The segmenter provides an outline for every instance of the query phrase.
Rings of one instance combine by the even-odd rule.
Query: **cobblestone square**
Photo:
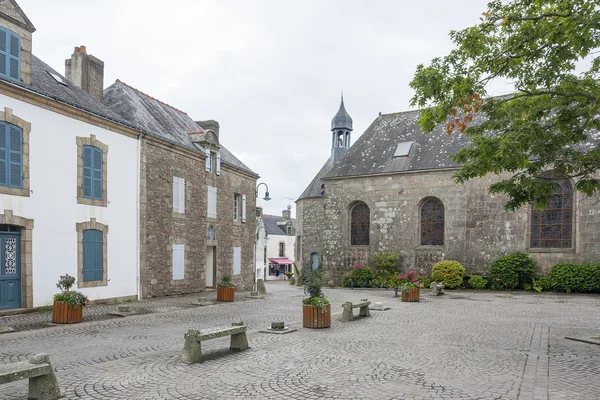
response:
[[[237,302],[198,307],[189,306],[194,297],[169,298],[132,304],[133,308],[144,307],[145,313],[127,317],[91,321],[69,326],[55,326],[0,335],[0,363],[23,361],[37,353],[49,353],[62,391],[70,399],[537,399],[598,399],[600,391],[600,346],[564,339],[568,337],[589,338],[600,337],[600,295],[455,291],[436,298],[422,291],[420,303],[403,303],[393,297],[393,290],[326,289],[325,293],[332,303],[332,327],[324,330],[303,329],[301,325],[303,290],[283,282],[267,284],[269,295],[260,300],[246,300],[246,293],[237,293]],[[238,353],[228,352],[229,337],[203,342],[204,363],[189,365],[179,362],[186,330],[230,325],[235,320],[243,320],[248,328],[249,350]],[[357,301],[365,297],[391,308],[387,311],[371,311],[371,318],[358,318],[352,322],[340,322],[343,301]],[[0,399],[27,399],[27,381],[0,386]],[[47,317],[42,314],[26,314],[0,318],[0,326],[23,326]],[[282,320],[299,331],[284,335],[259,333],[274,320]],[[107,310],[114,306],[92,306],[84,311],[90,316]]]

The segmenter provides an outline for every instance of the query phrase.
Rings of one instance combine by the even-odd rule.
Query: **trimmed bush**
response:
[[[460,287],[463,281],[463,277],[465,273],[465,269],[462,264],[457,261],[448,260],[439,262],[433,265],[432,270],[432,280],[438,282],[443,283],[445,287],[450,288],[455,288]]]
[[[533,283],[533,278],[535,274],[536,264],[534,260],[526,254],[521,252],[515,252],[497,259],[491,264],[488,276],[491,288],[495,290],[507,290],[522,289],[526,286],[531,287]]]
[[[482,290],[486,288],[487,287],[487,283],[486,279],[479,275],[474,275],[470,277],[469,282],[471,288],[478,290]]]
[[[569,292],[600,292],[600,264],[556,264],[551,268],[547,277],[552,290]]]

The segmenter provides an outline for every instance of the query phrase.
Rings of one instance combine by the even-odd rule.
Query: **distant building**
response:
[[[404,268],[428,273],[435,262],[445,259],[459,260],[471,272],[485,272],[496,257],[515,251],[524,251],[536,259],[543,273],[554,263],[565,262],[577,263],[597,262],[600,257],[600,216],[596,200],[574,191],[575,181],[557,179],[555,192],[546,211],[538,211],[526,206],[515,212],[504,212],[505,196],[489,194],[488,187],[502,177],[491,175],[460,185],[454,183],[453,176],[458,167],[447,156],[467,145],[469,138],[464,135],[447,136],[441,124],[429,135],[423,134],[417,122],[418,111],[379,115],[354,145],[350,147],[352,120],[346,111],[343,101],[331,124],[332,146],[330,157],[297,201],[297,263],[315,268],[322,262],[326,279],[340,282],[343,274],[357,264],[367,265],[373,252],[400,250]],[[597,146],[600,139],[597,133],[591,132],[588,147]]]
[[[269,238],[266,241],[266,261],[268,265],[265,271],[264,280],[284,279],[286,272],[293,272],[293,264],[295,260],[295,240],[296,230],[295,226],[296,220],[291,218],[291,205],[282,212],[282,216],[268,215],[264,214],[262,219]]]

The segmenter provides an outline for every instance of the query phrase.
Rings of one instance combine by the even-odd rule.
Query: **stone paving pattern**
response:
[[[332,327],[324,330],[301,329],[301,309],[302,289],[278,281],[267,285],[270,294],[263,299],[218,304],[204,307],[184,308],[190,298],[171,298],[173,308],[148,314],[0,335],[0,362],[5,363],[24,360],[36,353],[49,352],[62,392],[70,399],[531,399],[597,399],[600,392],[600,346],[567,340],[565,336],[588,338],[600,336],[600,296],[591,295],[456,291],[434,298],[423,292],[419,303],[403,303],[393,297],[393,291],[373,290],[328,289],[325,294],[332,302]],[[204,363],[188,365],[179,362],[186,330],[226,326],[241,319],[247,324],[250,349],[240,353],[228,352],[229,337],[203,342]],[[372,310],[370,318],[358,318],[353,322],[340,322],[344,301],[358,301],[364,297],[383,302],[392,309],[382,312]],[[0,399],[27,399],[27,382],[0,386]],[[299,331],[285,335],[264,334],[257,332],[269,326],[271,320],[282,320]]]

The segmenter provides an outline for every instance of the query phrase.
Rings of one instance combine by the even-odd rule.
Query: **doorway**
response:
[[[205,277],[206,275],[206,288],[216,288],[216,264],[217,266],[216,257],[216,246],[208,246],[206,250]]]
[[[19,227],[8,225],[0,225],[0,310],[13,309],[21,307],[21,233]]]

